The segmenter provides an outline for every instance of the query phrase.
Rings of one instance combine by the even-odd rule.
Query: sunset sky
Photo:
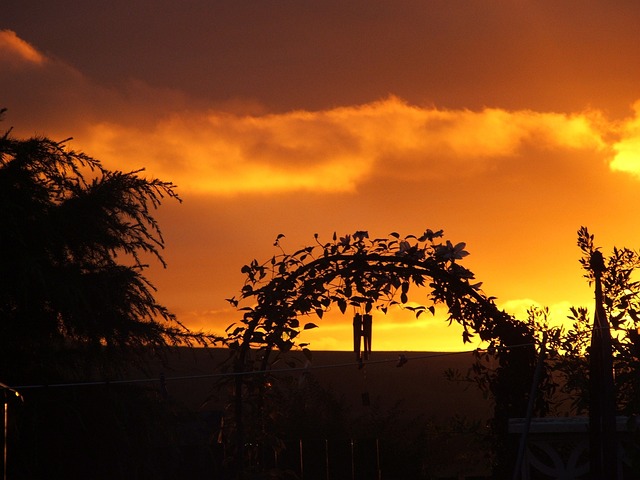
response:
[[[145,174],[175,183],[184,203],[167,201],[157,213],[165,238],[167,269],[155,267],[147,274],[158,289],[157,298],[190,327],[218,332],[241,317],[224,299],[238,294],[244,280],[239,268],[253,259],[267,260],[276,252],[272,244],[278,234],[286,235],[280,244],[290,252],[321,239],[365,229],[373,236],[420,234],[427,228],[442,229],[452,242],[466,242],[470,256],[463,260],[501,307],[523,319],[529,305],[549,306],[556,324],[564,321],[569,305],[591,306],[593,296],[581,273],[575,231],[586,225],[607,254],[615,246],[640,247],[640,1],[489,0],[186,0],[111,0],[107,2],[3,0],[0,12],[0,107],[8,108],[0,132],[12,127],[14,137],[45,135],[57,141],[73,136],[69,145],[103,161],[108,168],[130,171],[145,167]],[[421,316],[419,323],[404,312],[374,316],[373,350],[456,350],[476,347],[462,344],[459,332],[440,317]],[[351,348],[351,316],[332,315],[318,322],[322,326],[301,336],[315,350]]]

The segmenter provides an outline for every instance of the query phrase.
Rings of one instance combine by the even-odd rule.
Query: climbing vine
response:
[[[492,379],[491,389],[502,394],[496,402],[496,412],[502,419],[523,414],[535,359],[531,328],[497,307],[493,298],[485,295],[473,273],[460,263],[468,254],[465,243],[446,240],[442,230],[427,230],[421,235],[402,236],[394,232],[386,238],[370,238],[368,232],[360,231],[339,237],[335,233],[331,241],[322,243],[316,233],[313,244],[288,254],[280,244],[285,235],[279,235],[273,243],[278,252],[265,262],[254,260],[241,268],[245,280],[239,295],[227,300],[242,313],[242,318],[228,327],[226,342],[233,353],[235,376],[235,413],[236,447],[242,451],[245,412],[242,398],[251,395],[252,386],[258,389],[252,411],[259,412],[265,381],[245,374],[252,371],[266,372],[272,352],[287,352],[297,346],[309,354],[306,344],[296,344],[300,330],[316,328],[326,313],[336,306],[344,314],[350,305],[368,314],[375,310],[385,314],[393,305],[400,305],[414,312],[417,317],[441,307],[446,309],[448,323],[456,322],[462,326],[462,342],[469,342],[476,336],[487,343],[499,360],[500,369]],[[409,294],[424,294],[411,302]]]

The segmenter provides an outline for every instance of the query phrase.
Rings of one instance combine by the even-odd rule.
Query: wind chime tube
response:
[[[358,313],[354,314],[353,327],[354,351],[356,357],[356,361],[359,362],[361,361],[361,344],[362,322],[362,315]]]
[[[362,316],[362,330],[364,358],[367,361],[371,352],[372,328],[372,314],[366,314]]]
[[[354,347],[354,352],[356,356],[356,361],[360,363],[364,360],[368,360],[371,352],[372,326],[372,314],[365,314],[355,313],[353,323]]]

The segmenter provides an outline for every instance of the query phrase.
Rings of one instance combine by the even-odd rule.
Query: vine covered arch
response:
[[[336,305],[343,314],[350,305],[367,313],[377,310],[385,314],[390,306],[399,305],[411,310],[419,317],[426,312],[435,313],[436,308],[446,308],[448,323],[456,322],[462,326],[462,341],[469,342],[476,335],[493,349],[499,361],[499,368],[491,389],[496,401],[495,416],[505,420],[511,416],[523,415],[536,357],[532,328],[496,307],[493,297],[485,295],[472,272],[460,263],[468,254],[465,243],[453,243],[445,238],[442,230],[434,231],[427,229],[421,236],[409,235],[404,237],[392,232],[388,238],[371,238],[365,230],[341,237],[334,234],[331,242],[322,243],[315,234],[315,243],[288,255],[279,243],[284,236],[280,234],[273,245],[280,251],[264,264],[254,260],[241,268],[245,281],[239,296],[227,300],[242,313],[242,320],[227,327],[226,343],[233,353],[235,375],[234,406],[238,448],[243,449],[243,395],[249,384],[247,372],[268,370],[270,355],[275,351],[288,351],[294,348],[301,330],[315,328],[326,312]],[[409,293],[427,292],[422,301],[410,300]],[[509,348],[525,345],[531,348]],[[310,320],[301,323],[301,317]]]

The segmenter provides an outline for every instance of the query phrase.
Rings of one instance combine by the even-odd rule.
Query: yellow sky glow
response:
[[[611,162],[611,169],[629,173],[640,177],[640,100],[633,105],[635,117],[624,123],[621,128],[622,134],[620,140],[613,145],[613,149],[616,154]]]

